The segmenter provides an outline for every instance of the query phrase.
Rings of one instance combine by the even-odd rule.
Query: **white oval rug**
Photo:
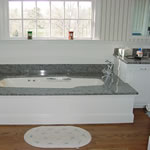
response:
[[[29,144],[35,147],[44,148],[78,148],[87,145],[91,140],[91,136],[89,132],[85,130],[78,127],[68,126],[41,126],[39,127],[33,128],[27,131],[24,136],[24,140]]]

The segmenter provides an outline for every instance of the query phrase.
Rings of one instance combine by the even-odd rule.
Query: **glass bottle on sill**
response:
[[[32,31],[28,31],[28,38],[27,36],[28,40],[32,40]]]
[[[69,40],[73,40],[74,39],[73,35],[75,33],[73,31],[69,31],[69,35],[68,38]]]

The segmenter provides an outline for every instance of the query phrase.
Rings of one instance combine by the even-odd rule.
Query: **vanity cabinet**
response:
[[[119,78],[123,80],[125,82],[132,86],[135,90],[137,90],[139,94],[135,98],[134,107],[137,108],[141,108],[148,104],[150,104],[150,64],[128,64],[118,58],[115,57],[114,62],[114,73],[119,76]]]

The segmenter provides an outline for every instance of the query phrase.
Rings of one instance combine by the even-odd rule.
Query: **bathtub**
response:
[[[8,78],[1,80],[0,81],[0,87],[7,87],[24,88],[73,88],[81,86],[101,86],[105,83],[100,79],[92,78],[78,78],[63,76],[61,77],[35,77],[17,78]]]
[[[69,77],[65,76],[57,77],[53,76],[43,77],[30,77],[26,76],[22,77],[16,77],[9,78],[7,77],[0,80],[0,125],[26,125],[37,124],[41,125],[54,124],[97,124],[120,123],[133,123],[134,121],[133,106],[136,93],[133,89],[126,84],[121,81],[117,83],[118,79],[114,77],[112,85],[107,87],[97,74],[97,78],[79,77]],[[119,91],[114,91],[116,89]]]

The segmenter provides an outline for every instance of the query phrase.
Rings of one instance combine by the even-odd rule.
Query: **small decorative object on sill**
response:
[[[74,32],[73,31],[69,31],[69,35],[68,39],[71,40],[75,39],[73,37]]]
[[[28,31],[28,40],[32,40],[32,31]]]

